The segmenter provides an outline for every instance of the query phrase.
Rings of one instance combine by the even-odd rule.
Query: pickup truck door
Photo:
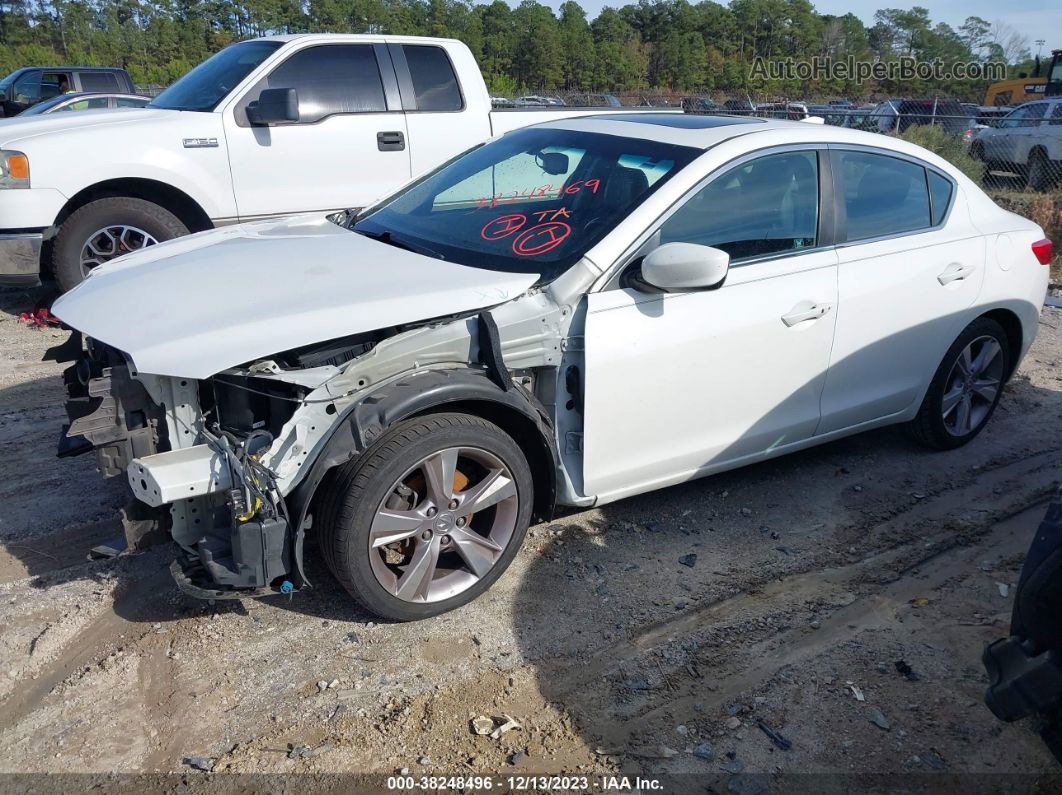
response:
[[[330,43],[307,46],[292,53],[226,111],[224,124],[235,198],[240,220],[272,215],[363,207],[410,179],[410,157],[405,116],[402,110],[395,76],[385,44]],[[246,108],[266,88],[295,88],[298,94],[300,118],[298,122],[253,127],[247,119]]]
[[[419,177],[476,144],[489,138],[492,134],[489,115],[485,108],[470,107],[457,76],[457,71],[445,48],[430,44],[407,44],[391,43],[388,47],[399,85],[409,138],[412,176]]]

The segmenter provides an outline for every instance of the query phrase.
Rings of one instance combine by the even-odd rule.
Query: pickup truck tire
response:
[[[53,273],[60,288],[64,293],[83,281],[89,267],[83,265],[83,252],[92,243],[101,263],[124,253],[188,234],[190,230],[173,213],[154,203],[134,197],[108,197],[91,202],[79,208],[60,225],[53,247]]]
[[[515,441],[499,427],[477,416],[459,413],[440,413],[416,417],[393,426],[370,450],[339,468],[321,496],[319,545],[326,563],[343,588],[370,612],[387,619],[405,621],[428,618],[466,604],[487,590],[506,571],[522,544],[531,515],[534,487],[527,459]],[[484,506],[470,515],[464,513],[474,505]],[[449,466],[442,459],[451,455]]]
[[[981,317],[970,323],[960,334],[947,351],[934,375],[917,415],[908,427],[915,439],[927,447],[938,450],[951,450],[966,444],[978,435],[994,413],[1010,370],[1011,354],[1008,338],[1002,326],[991,318]]]

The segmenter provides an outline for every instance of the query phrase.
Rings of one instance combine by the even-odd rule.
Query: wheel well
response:
[[[132,197],[158,204],[171,212],[180,219],[192,233],[212,228],[213,224],[207,214],[197,202],[181,190],[160,181],[140,178],[122,178],[101,182],[84,189],[69,199],[60,212],[54,223],[57,227],[77,209],[95,200],[111,197]]]
[[[1014,312],[1004,309],[995,309],[980,316],[989,318],[1000,324],[1006,333],[1012,359],[1007,376],[1008,380],[1016,368],[1018,354],[1020,353],[1023,340],[1023,333],[1020,320]]]
[[[421,416],[441,412],[460,412],[477,416],[495,424],[513,438],[527,456],[535,487],[535,502],[533,516],[539,520],[547,520],[552,517],[554,506],[556,473],[552,451],[536,424],[527,416],[502,404],[486,400],[463,400],[435,405],[410,416]]]

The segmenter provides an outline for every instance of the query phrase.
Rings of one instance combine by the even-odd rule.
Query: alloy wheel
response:
[[[433,453],[420,460],[392,485],[373,516],[369,537],[370,566],[378,582],[392,595],[407,602],[434,602],[448,599],[468,589],[485,576],[501,558],[515,532],[519,511],[519,496],[512,472],[497,456],[483,449],[470,447],[451,447]]]
[[[80,265],[83,276],[87,275],[90,270],[118,256],[156,244],[158,240],[149,233],[137,227],[126,225],[111,225],[98,230],[88,237],[82,248],[80,256]]]
[[[941,403],[941,409],[945,428],[952,436],[965,436],[980,426],[991,411],[1002,387],[1004,364],[1001,345],[994,336],[986,335],[973,339],[959,354],[949,374]]]

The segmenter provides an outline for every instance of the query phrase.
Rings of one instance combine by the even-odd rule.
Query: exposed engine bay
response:
[[[70,421],[60,440],[59,455],[75,455],[95,449],[99,470],[106,478],[126,474],[135,499],[155,510],[157,521],[168,529],[178,553],[171,570],[182,591],[201,598],[218,599],[286,593],[309,585],[302,568],[303,541],[313,522],[312,500],[329,470],[367,449],[390,424],[438,401],[488,398],[521,413],[540,430],[551,476],[559,469],[551,417],[536,393],[553,402],[560,362],[560,321],[569,315],[541,293],[527,295],[500,308],[520,346],[506,346],[506,359],[529,365],[511,373],[502,360],[498,325],[490,311],[355,334],[286,351],[199,379],[138,374],[132,361],[114,348],[76,334],[56,356],[72,363],[65,372]]]

